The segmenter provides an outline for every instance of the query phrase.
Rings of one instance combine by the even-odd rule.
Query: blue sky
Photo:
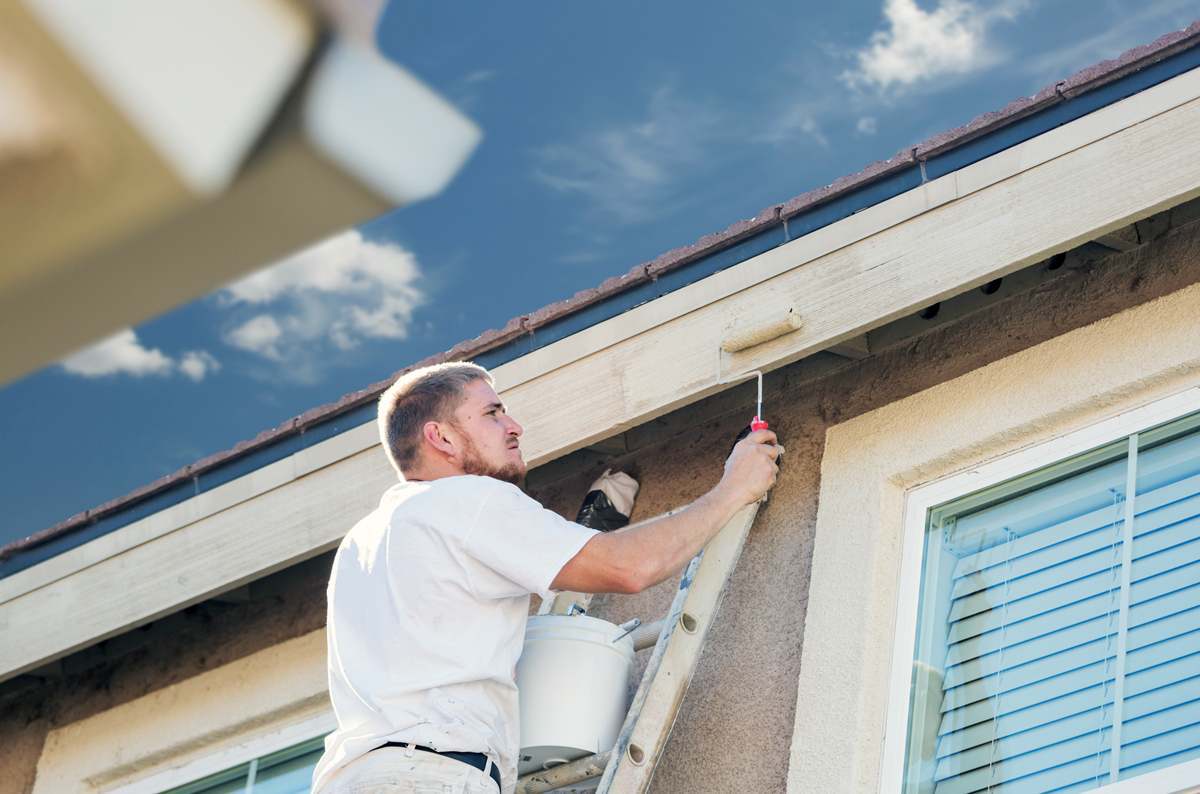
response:
[[[1187,24],[1200,14],[1196,0],[887,0],[818,4],[761,0],[755,3],[614,3],[520,4],[393,3],[382,21],[379,42],[384,52],[452,102],[484,131],[479,148],[446,190],[432,199],[396,210],[0,390],[1,543],[34,532],[388,375],[401,367],[721,228],[1032,92],[1076,70]]]

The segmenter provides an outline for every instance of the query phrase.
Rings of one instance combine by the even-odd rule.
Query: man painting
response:
[[[771,431],[756,431],[735,446],[718,485],[680,512],[622,530],[602,534],[568,521],[542,507],[517,487],[526,470],[519,443],[523,428],[507,413],[486,370],[471,363],[449,363],[415,370],[398,379],[379,399],[381,441],[401,480],[383,495],[379,507],[352,528],[337,551],[328,591],[328,654],[330,693],[338,724],[314,773],[314,791],[325,794],[377,791],[513,792],[516,782],[519,716],[514,669],[521,652],[531,593],[547,596],[552,591],[636,593],[676,574],[739,509],[761,498],[774,483],[780,447]]]

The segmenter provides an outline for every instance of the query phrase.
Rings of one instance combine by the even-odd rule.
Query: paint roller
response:
[[[734,441],[734,446],[753,431],[768,429],[768,423],[762,419],[762,404],[763,374],[759,369],[726,378],[722,377],[725,352],[733,354],[778,338],[800,329],[803,323],[794,308],[789,307],[784,311],[766,315],[756,322],[736,325],[727,331],[718,350],[717,384],[732,383],[753,377],[757,377],[757,389],[756,412],[750,423],[739,432]],[[763,496],[763,502],[767,502],[767,496]],[[777,464],[781,465],[782,461],[778,459]]]
[[[767,342],[800,329],[803,325],[799,315],[792,307],[765,317],[761,322],[751,323],[747,322],[734,326],[728,330],[721,344],[722,352],[735,353]]]
[[[748,322],[733,326],[726,332],[718,351],[717,384],[723,384],[736,382],[756,376],[758,387],[756,409],[756,413],[749,425],[738,437],[738,441],[750,432],[768,428],[768,423],[762,419],[762,385],[763,375],[759,369],[726,378],[722,377],[725,353],[733,354],[775,339],[798,330],[802,327],[802,321],[794,308],[790,307],[783,311],[767,315],[756,322]]]

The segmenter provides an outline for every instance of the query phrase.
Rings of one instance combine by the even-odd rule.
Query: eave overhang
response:
[[[892,170],[887,166],[844,197],[864,204],[840,217],[820,217],[832,204],[817,200],[797,215],[780,206],[770,219],[731,229],[710,256],[731,257],[725,267],[598,320],[586,312],[603,309],[614,294],[635,300],[639,289],[685,274],[690,254],[654,273],[654,262],[624,277],[631,282],[616,292],[577,296],[569,312],[520,318],[516,324],[435,358],[474,358],[492,367],[500,391],[513,414],[530,418],[523,446],[533,467],[723,390],[722,377],[754,368],[769,371],[837,345],[921,308],[1007,274],[1200,195],[1200,164],[1193,131],[1200,128],[1200,69],[1186,61],[1186,68],[1137,88],[1108,83],[1120,97],[1064,123],[1050,125],[1032,137],[966,155],[962,150],[988,137],[970,138],[959,146]],[[394,480],[370,422],[378,386],[348,397],[344,409],[323,418],[338,431],[265,460],[254,460],[264,445],[232,458],[240,472],[201,492],[154,507],[152,494],[140,504],[156,508],[105,534],[0,579],[0,629],[8,640],[0,650],[0,678],[6,678],[334,547],[355,517],[370,510],[380,491]],[[737,353],[717,354],[730,328],[755,324],[790,308],[801,315],[800,329]],[[563,332],[561,337],[532,349],[538,333]],[[1171,56],[1196,60],[1195,47]],[[861,191],[892,191],[864,198]]]

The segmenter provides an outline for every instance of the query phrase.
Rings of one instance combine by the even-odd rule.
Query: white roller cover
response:
[[[301,70],[316,34],[313,24],[295,3],[278,0],[26,0],[27,5],[189,188],[200,194],[214,194],[227,187]]]
[[[631,516],[639,486],[638,482],[628,474],[622,472],[612,473],[609,468],[591,485],[589,492],[596,490],[604,492],[613,506],[625,516]]]
[[[435,195],[443,189],[466,162],[483,135],[478,126],[406,70],[379,55],[376,51],[338,38],[323,57],[309,87],[304,110],[304,126],[312,142],[335,163],[395,204],[407,204]]]

